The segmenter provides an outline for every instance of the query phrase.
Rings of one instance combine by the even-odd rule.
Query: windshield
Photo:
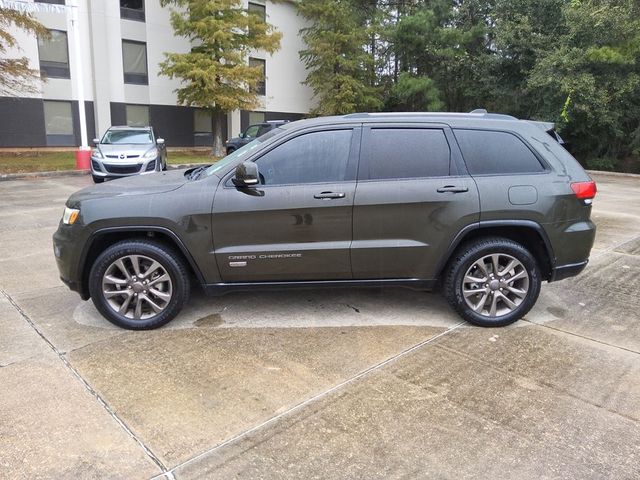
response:
[[[209,167],[204,173],[208,176],[214,174],[225,167],[244,157],[247,157],[249,153],[259,147],[261,143],[284,131],[283,129],[277,128],[260,137],[255,139],[249,143],[227,155],[220,160]]]
[[[135,130],[111,130],[107,131],[102,139],[101,144],[138,144],[142,145],[147,144],[152,144],[153,142],[151,131],[147,130]]]

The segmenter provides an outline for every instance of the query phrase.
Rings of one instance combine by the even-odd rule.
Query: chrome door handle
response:
[[[468,188],[467,187],[457,186],[448,185],[437,189],[438,194],[439,193],[459,193],[468,192]]]
[[[324,192],[322,192],[318,194],[313,195],[315,199],[334,199],[345,198],[345,193]]]

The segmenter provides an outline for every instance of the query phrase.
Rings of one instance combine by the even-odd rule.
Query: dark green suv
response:
[[[494,114],[358,114],[300,121],[282,125],[210,166],[128,178],[87,188],[71,195],[54,239],[54,250],[62,280],[85,299],[92,298],[98,310],[112,323],[130,329],[157,328],[174,318],[186,302],[193,282],[214,296],[235,290],[364,286],[400,286],[425,290],[441,287],[452,307],[467,321],[482,326],[504,326],[524,316],[536,302],[542,281],[554,281],[578,274],[586,266],[596,231],[589,217],[596,186],[574,158],[560,145],[551,125]]]

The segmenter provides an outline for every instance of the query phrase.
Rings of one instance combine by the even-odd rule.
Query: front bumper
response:
[[[85,300],[89,298],[89,293],[83,283],[82,273],[80,268],[85,240],[80,230],[74,226],[60,224],[53,236],[53,249],[56,262],[60,274],[60,278],[71,290],[79,293],[81,297]]]
[[[119,178],[133,175],[153,173],[159,170],[159,165],[161,158],[159,155],[152,158],[145,158],[141,157],[124,161],[120,161],[107,158],[102,159],[91,156],[91,172],[93,176],[103,178]]]

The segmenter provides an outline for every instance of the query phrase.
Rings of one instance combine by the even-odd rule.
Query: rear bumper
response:
[[[571,277],[576,276],[582,272],[588,264],[588,260],[577,263],[569,264],[565,265],[557,266],[553,269],[549,282],[557,281],[565,279]]]

